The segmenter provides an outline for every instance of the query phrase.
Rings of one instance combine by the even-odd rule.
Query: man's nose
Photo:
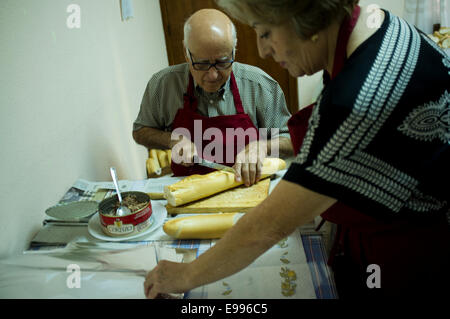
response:
[[[219,73],[215,67],[213,65],[207,72],[208,79],[212,80],[216,80],[218,78],[219,74]]]

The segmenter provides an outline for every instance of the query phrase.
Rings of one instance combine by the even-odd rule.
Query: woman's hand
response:
[[[146,297],[152,299],[157,298],[160,294],[175,293],[183,293],[193,288],[189,283],[189,264],[172,262],[165,260],[161,260],[154,269],[147,274],[144,284],[144,292]]]
[[[186,292],[194,288],[220,280],[236,273],[249,265],[264,252],[294,231],[300,226],[310,221],[334,204],[336,200],[309,190],[292,182],[281,180],[273,190],[270,196],[257,206],[242,216],[232,228],[228,230],[220,240],[191,263],[178,263],[161,260],[154,269],[147,274],[144,286],[145,295],[149,298],[156,298],[161,294]],[[274,215],[274,211],[280,212]]]

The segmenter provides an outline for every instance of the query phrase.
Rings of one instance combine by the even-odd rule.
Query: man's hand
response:
[[[182,135],[179,140],[173,142],[171,149],[172,149],[172,161],[175,163],[180,164],[184,166],[194,166],[194,159],[193,161],[194,156],[198,156],[197,150],[195,144],[189,139]]]
[[[243,181],[246,186],[250,186],[256,183],[260,180],[263,162],[267,154],[267,141],[255,141],[248,144],[236,157],[235,165],[233,167],[236,172],[236,181]]]
[[[165,260],[161,260],[154,269],[147,274],[144,284],[144,292],[146,297],[152,299],[156,298],[160,295],[171,293],[182,293],[194,288],[190,286],[188,279],[189,270],[188,272],[189,264],[172,262]]]

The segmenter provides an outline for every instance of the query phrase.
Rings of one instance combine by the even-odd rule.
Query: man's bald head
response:
[[[185,52],[185,58],[189,66],[190,73],[197,85],[207,92],[215,92],[222,88],[231,75],[232,69],[231,65],[234,58],[235,47],[236,43],[236,30],[230,19],[223,12],[213,9],[203,9],[196,12],[186,21],[184,30],[185,34],[184,42]],[[205,66],[206,65],[210,69],[204,70],[194,68],[194,63]],[[216,63],[222,63],[225,62],[230,66],[226,68],[218,68]],[[212,63],[216,65],[215,67],[211,67]]]
[[[203,48],[207,49],[211,47],[235,49],[237,42],[236,28],[227,15],[220,11],[215,9],[201,9],[190,16],[184,24],[184,38],[183,43],[186,49],[190,49],[193,47],[200,50]]]

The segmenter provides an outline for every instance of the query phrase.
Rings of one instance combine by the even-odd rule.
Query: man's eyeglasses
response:
[[[208,71],[211,67],[215,67],[217,71],[218,70],[225,70],[229,68],[230,68],[234,61],[234,59],[232,58],[231,60],[225,61],[221,61],[213,63],[205,62],[194,62],[190,50],[188,49],[192,65],[195,70],[202,71]],[[233,50],[231,55],[232,57],[234,56],[234,50]]]

